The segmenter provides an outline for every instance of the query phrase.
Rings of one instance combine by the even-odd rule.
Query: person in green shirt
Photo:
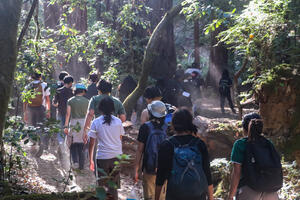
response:
[[[233,163],[233,167],[229,194],[227,200],[233,200],[235,195],[237,200],[279,200],[278,196],[276,192],[262,192],[256,191],[249,187],[244,181],[242,171],[245,158],[246,149],[248,139],[252,140],[253,137],[262,135],[263,123],[260,115],[256,113],[249,113],[243,117],[242,125],[243,125],[244,134],[246,137],[238,140],[234,143],[233,148],[231,154],[231,162]]]
[[[101,114],[98,108],[100,102],[103,98],[108,96],[111,97],[114,103],[114,110],[113,115],[121,119],[122,123],[126,121],[126,115],[125,110],[120,100],[110,95],[110,94],[112,90],[112,84],[106,80],[102,80],[98,82],[97,87],[99,95],[92,97],[90,100],[88,108],[88,112],[85,119],[84,128],[84,142],[87,143],[87,131],[89,128],[94,117],[98,118]]]
[[[84,167],[84,159],[85,161],[84,151],[83,130],[85,118],[89,102],[89,100],[85,97],[84,96],[86,92],[86,87],[82,84],[79,83],[75,85],[75,96],[69,99],[67,103],[67,110],[64,131],[67,136],[68,134],[68,142],[70,145],[70,150],[72,158],[73,163],[75,168],[79,168],[81,171]]]

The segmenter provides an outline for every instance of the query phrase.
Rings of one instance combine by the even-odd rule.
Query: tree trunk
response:
[[[222,71],[228,67],[228,52],[226,48],[221,44],[220,43],[216,46],[215,46],[218,42],[217,36],[222,30],[223,29],[219,28],[218,29],[211,33],[211,43],[210,52],[209,65],[209,69],[206,80],[206,85],[213,86],[214,88],[218,88],[220,78],[221,78]]]
[[[126,112],[128,112],[132,110],[138,99],[143,93],[145,89],[147,86],[148,77],[150,73],[153,69],[154,64],[157,60],[157,57],[159,53],[157,50],[160,47],[161,43],[161,36],[164,32],[169,26],[169,24],[172,24],[173,22],[174,17],[177,16],[182,9],[182,5],[180,4],[179,4],[166,13],[160,22],[154,30],[149,40],[146,48],[142,65],[142,73],[137,86],[133,92],[127,97],[123,104],[125,108]],[[188,5],[187,3],[186,6]]]
[[[200,29],[199,26],[199,20],[195,20],[194,25],[194,62],[198,68],[200,65],[200,53],[199,38]]]
[[[151,76],[156,79],[161,78],[171,78],[175,74],[177,62],[176,61],[176,54],[174,40],[174,36],[173,23],[168,23],[165,28],[162,32],[160,37],[160,42],[156,50],[157,54],[156,58],[155,58],[151,72]],[[149,20],[151,23],[151,30],[153,30],[161,20],[165,13],[172,8],[173,2],[172,0],[159,0],[161,1],[154,0],[150,0],[145,4],[153,9],[149,16]]]
[[[38,0],[34,0],[31,7],[29,12],[26,18],[25,24],[24,25],[19,36],[17,43],[17,51],[20,48],[22,41],[26,33],[29,26],[29,24],[31,20],[34,13],[34,11],[38,4]]]
[[[21,10],[22,0],[1,0],[0,3],[0,57],[0,119],[0,181],[4,179],[4,171],[3,166],[4,162],[3,158],[4,154],[3,140],[2,139],[5,121],[5,117],[11,92],[11,87],[13,82],[16,65],[17,50],[16,46],[17,42],[17,38],[18,24],[20,16]]]

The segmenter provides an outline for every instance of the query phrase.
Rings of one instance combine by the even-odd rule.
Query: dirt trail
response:
[[[29,143],[24,146],[27,156],[28,166],[23,170],[24,174],[20,175],[22,180],[25,182],[31,183],[32,191],[44,193],[59,192],[64,191],[65,184],[61,183],[68,177],[68,171],[64,169],[60,163],[57,151],[58,147],[53,140],[50,144],[48,150],[47,149],[39,159],[34,156],[37,150],[37,147]],[[212,120],[229,121],[236,121],[237,115],[232,114],[230,109],[226,106],[226,113],[222,115],[217,98],[212,97],[210,98],[204,98],[198,99],[195,103],[198,113],[202,116]],[[85,169],[81,171],[77,170],[72,170],[73,180],[71,180],[69,185],[66,187],[65,191],[69,192],[74,191],[80,192],[81,191],[88,191],[93,190],[96,180],[94,174],[88,168],[88,161],[87,159]],[[121,177],[121,188],[119,191],[119,200],[125,200],[131,191],[134,186],[138,194],[142,198],[142,185],[140,181],[137,185],[134,185],[133,181],[129,175],[133,169],[132,163],[126,167],[126,171]],[[135,155],[135,148],[133,142],[129,141],[126,146],[131,147],[125,153]],[[130,131],[130,136],[136,139],[138,127],[134,127],[134,129]]]

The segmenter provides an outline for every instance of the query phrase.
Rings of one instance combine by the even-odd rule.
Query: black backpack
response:
[[[245,184],[254,190],[258,192],[275,192],[282,188],[283,180],[283,176],[282,172],[281,159],[279,155],[271,142],[262,136],[257,140],[253,141],[247,141],[246,147],[245,158],[242,166],[243,178],[244,184]]]

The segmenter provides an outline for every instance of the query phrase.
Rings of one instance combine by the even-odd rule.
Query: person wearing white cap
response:
[[[84,122],[89,102],[89,100],[85,97],[84,96],[86,92],[86,88],[84,84],[77,83],[75,86],[75,96],[68,100],[67,105],[67,111],[64,129],[64,133],[69,136],[68,137],[68,142],[70,146],[71,152],[72,160],[74,164],[74,167],[78,167],[81,171],[84,167],[84,153],[83,149],[84,145],[83,136],[83,132]]]
[[[138,147],[134,172],[134,179],[137,183],[139,174],[139,169],[142,169],[143,173],[143,182],[144,196],[145,200],[154,200],[155,194],[155,185],[157,165],[158,151],[160,145],[167,137],[167,125],[165,122],[165,118],[167,114],[167,109],[164,103],[160,101],[152,101],[147,107],[149,114],[149,121],[145,122],[140,128],[137,140],[138,140]],[[165,197],[165,190],[162,190],[160,200],[163,200]],[[142,167],[140,164],[143,156]]]

